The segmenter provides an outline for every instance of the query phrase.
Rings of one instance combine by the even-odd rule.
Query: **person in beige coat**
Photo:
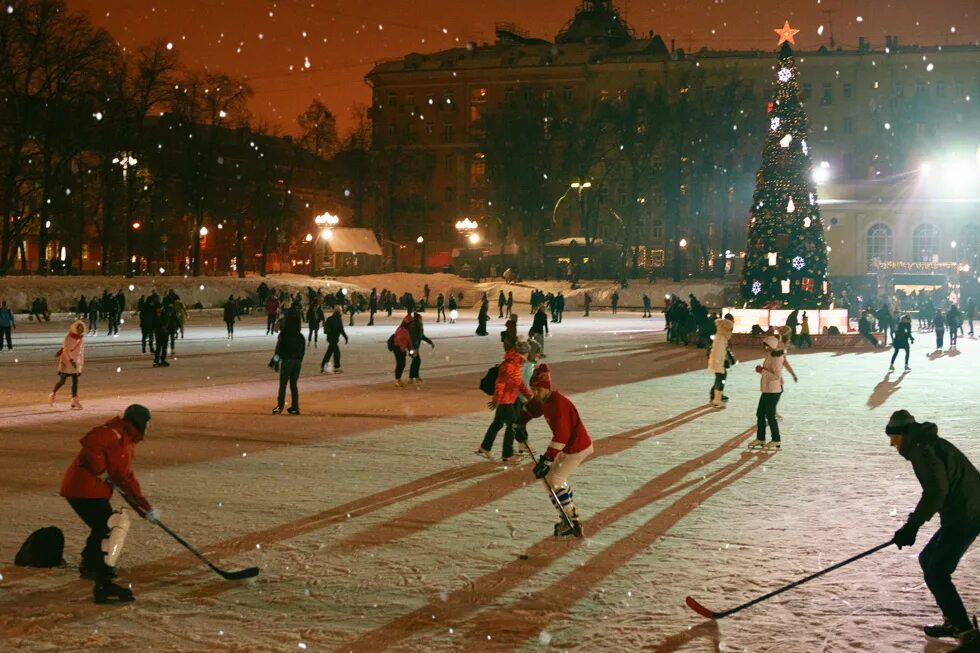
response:
[[[788,361],[779,339],[774,336],[769,336],[763,339],[763,346],[766,352],[764,362],[756,367],[756,371],[761,375],[760,384],[761,394],[757,409],[757,435],[755,440],[749,444],[749,448],[756,448],[779,449],[781,441],[780,433],[776,415],[776,407],[783,391],[783,370],[788,371],[796,383],[798,378]],[[766,428],[767,422],[771,431],[772,441],[766,444]]]
[[[72,409],[77,410],[82,408],[78,395],[78,379],[82,372],[84,361],[84,337],[86,333],[86,324],[80,320],[76,320],[71,325],[63,341],[63,345],[57,354],[57,371],[59,379],[49,396],[49,402],[53,407],[57,392],[71,378]]]
[[[715,319],[715,331],[708,357],[708,371],[714,374],[714,381],[711,392],[711,405],[717,408],[725,408],[724,402],[727,398],[723,393],[727,376],[727,369],[735,361],[729,348],[729,343],[734,327],[734,321],[724,318]]]

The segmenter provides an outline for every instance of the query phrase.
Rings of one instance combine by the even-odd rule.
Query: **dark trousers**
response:
[[[59,372],[59,380],[55,385],[53,391],[55,393],[62,387],[63,387],[68,379],[71,378],[71,393],[73,397],[77,397],[78,391],[78,380],[79,374],[67,374]]]
[[[972,317],[968,319],[969,327],[969,335],[972,336],[974,335],[974,326],[973,324],[974,320]]]
[[[167,351],[169,336],[166,332],[156,332],[156,347],[154,359],[154,363],[161,363],[166,361]]]
[[[862,337],[863,337],[870,343],[875,347],[880,346],[878,342],[874,337],[871,332],[861,332]]]
[[[773,442],[780,442],[780,434],[778,424],[776,417],[776,407],[781,396],[781,393],[761,393],[757,409],[757,440],[765,440],[766,434],[766,427],[767,421],[771,432]]]
[[[393,353],[394,353],[396,364],[394,373],[397,380],[400,380],[404,371],[406,363],[406,352],[396,347]]]
[[[944,340],[945,331],[942,329],[935,329],[936,343],[936,349],[942,349]]]
[[[949,335],[949,342],[951,347],[955,347],[957,343],[958,331],[957,327],[951,327]]]
[[[488,428],[480,447],[485,451],[491,451],[496,437],[499,431],[502,427],[506,427],[505,431],[502,454],[503,458],[508,458],[513,455],[514,432],[513,425],[517,417],[516,404],[498,404],[494,414],[494,419]]]
[[[584,315],[585,317],[589,316],[590,310],[590,304],[586,304],[585,307]]]
[[[0,350],[2,350],[4,345],[3,344],[5,339],[8,348],[12,350],[12,341],[11,339],[12,327],[8,326],[0,327]]]
[[[903,346],[896,346],[893,340],[893,354],[890,365],[894,365],[896,359],[900,350],[904,349],[905,355],[905,366],[908,367],[909,360],[910,354],[910,347],[908,343]]]
[[[417,349],[416,352],[412,357],[410,365],[410,370],[409,379],[416,379],[420,378],[421,357]]]
[[[101,546],[102,542],[109,534],[108,520],[112,514],[113,510],[108,499],[77,498],[67,498],[68,502],[72,508],[91,530],[82,553],[82,562],[84,567],[94,578],[97,582],[110,580],[111,569],[106,563]]]
[[[919,560],[927,586],[932,593],[947,622],[963,629],[970,629],[970,621],[963,603],[951,579],[951,575],[956,569],[960,560],[980,533],[980,525],[967,526],[958,524],[956,530],[943,524],[920,553]]]
[[[149,347],[151,351],[155,351],[155,345],[154,332],[150,329],[141,327],[141,332],[142,338],[141,342],[142,346],[142,352],[146,354],[147,348],[147,343],[149,343]]]
[[[108,315],[108,330],[107,334],[110,335],[118,334],[119,320],[119,314],[114,312]]]
[[[319,325],[315,325],[311,322],[309,325],[308,343],[312,341],[312,342],[317,343],[318,341]]]
[[[267,315],[267,335],[273,333],[276,320],[277,316],[274,314],[270,314],[272,315]]]
[[[333,367],[336,369],[341,367],[340,356],[339,342],[328,341],[328,347],[324,356],[321,362],[321,368],[325,367],[329,359],[333,356]]]
[[[725,373],[715,373],[714,375],[715,379],[711,389],[709,392],[709,401],[713,399],[713,391],[718,390],[724,392],[724,389],[727,376],[727,372]]]
[[[378,309],[374,308],[370,308],[372,309],[369,309],[369,322],[366,324],[369,326],[374,325],[374,316]]]
[[[227,333],[230,337],[234,335],[234,322],[233,320],[231,321],[226,321]]]
[[[288,381],[290,391],[291,401],[290,408],[298,410],[299,406],[298,380],[302,365],[302,359],[282,359],[280,367],[280,380],[278,394],[277,404],[280,408],[284,407],[286,387]]]
[[[801,333],[798,337],[799,347],[801,348],[805,347],[808,348],[812,348],[812,341],[811,337],[809,333]]]
[[[447,320],[445,308],[444,306],[438,306],[437,309],[437,322],[443,321]]]

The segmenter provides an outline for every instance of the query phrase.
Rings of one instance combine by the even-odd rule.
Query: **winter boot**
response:
[[[932,624],[926,625],[923,629],[925,635],[934,638],[961,638],[972,630],[972,625],[958,626],[953,625],[944,620],[943,624]]]
[[[766,440],[756,439],[748,444],[748,449],[761,449],[766,446]]]
[[[82,406],[78,397],[75,395],[72,399],[71,408],[73,410],[81,410]]]
[[[52,406],[55,404],[56,392],[51,392],[49,396],[49,405]]]
[[[89,570],[83,559],[79,566],[79,578],[87,580],[96,580],[96,572]],[[117,571],[115,567],[106,567],[106,577],[110,580],[116,578],[117,574]]]
[[[135,598],[131,590],[117,585],[109,580],[96,581],[93,591],[94,602],[98,604],[132,602]]]
[[[713,390],[713,395],[711,405],[716,408],[725,408],[725,404],[723,402],[721,397],[722,393],[721,390]]]

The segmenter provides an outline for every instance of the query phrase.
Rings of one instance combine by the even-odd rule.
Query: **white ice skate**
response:
[[[776,451],[780,449],[781,445],[781,441],[770,441],[766,442],[763,448],[768,451]]]
[[[766,446],[766,442],[763,440],[755,439],[748,444],[748,449],[757,449],[761,450]]]
[[[81,410],[82,406],[78,397],[77,396],[72,398],[71,409],[74,410]]]
[[[54,392],[53,392],[49,394],[49,405],[53,407],[55,404],[56,393]]]

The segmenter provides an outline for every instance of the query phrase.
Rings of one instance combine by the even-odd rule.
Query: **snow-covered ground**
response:
[[[27,312],[34,297],[45,296],[51,311],[73,311],[81,294],[90,298],[106,289],[113,293],[122,289],[127,298],[127,307],[133,308],[141,295],[149,295],[154,289],[161,294],[172,288],[177,292],[188,308],[200,302],[205,308],[221,307],[230,295],[254,294],[261,281],[273,288],[286,290],[291,293],[305,292],[308,287],[334,293],[344,288],[368,295],[372,288],[393,290],[399,294],[409,291],[418,299],[422,297],[425,285],[429,284],[433,303],[438,293],[463,292],[462,306],[473,306],[486,291],[495,310],[499,291],[512,292],[516,303],[528,304],[532,289],[555,293],[562,291],[567,298],[566,305],[569,310],[582,306],[585,292],[591,293],[596,310],[609,307],[612,293],[618,289],[621,307],[642,307],[642,295],[647,293],[655,307],[662,306],[665,295],[676,294],[685,299],[692,293],[709,306],[722,306],[725,298],[725,286],[712,280],[689,280],[679,283],[663,280],[653,283],[643,280],[632,281],[626,289],[611,281],[583,281],[579,288],[572,290],[569,282],[532,280],[509,284],[498,278],[478,283],[450,274],[387,273],[352,277],[318,278],[295,274],[278,274],[265,277],[250,276],[244,279],[227,276],[203,277],[139,277],[135,278],[91,276],[67,277],[0,277],[0,299],[6,299],[15,312]],[[735,286],[729,285],[729,295]]]
[[[368,328],[360,315],[343,352],[345,375],[318,374],[324,343],[308,354],[300,382],[302,416],[272,416],[277,377],[266,367],[274,343],[258,316],[244,318],[231,342],[215,317],[193,316],[170,369],[152,369],[128,323],[119,338],[91,337],[80,392],[85,410],[70,412],[64,396],[53,409],[46,404],[64,324],[20,324],[13,349],[0,354],[0,650],[49,651],[382,651],[946,651],[924,638],[918,626],[940,618],[914,558],[937,525],[927,524],[912,550],[890,549],[712,625],[683,606],[689,593],[713,609],[726,609],[889,539],[918,499],[918,486],[909,465],[889,447],[883,428],[892,409],[907,408],[980,462],[973,375],[980,349],[975,339],[963,339],[960,351],[927,358],[925,333],[913,348],[912,373],[886,375],[890,350],[790,354],[801,382],[789,385],[780,405],[785,449],[771,456],[746,452],[759,392],[752,351],[743,351],[729,381],[730,408],[717,412],[706,405],[710,380],[703,351],[665,345],[661,319],[631,313],[567,316],[545,343],[555,384],[573,398],[596,443],[596,452],[572,478],[587,537],[581,541],[551,537],[556,516],[529,464],[509,467],[473,456],[491,416],[476,382],[501,353],[495,318],[488,338],[476,337],[472,310],[455,325],[427,324],[437,348],[424,350],[423,385],[397,389],[391,383],[392,360],[384,345],[399,316]],[[83,433],[135,401],[147,404],[154,414],[151,432],[137,450],[136,473],[165,522],[227,570],[259,565],[262,574],[252,582],[228,582],[215,575],[157,528],[143,521],[133,523],[119,578],[132,585],[138,601],[126,606],[96,606],[75,570],[86,531],[57,491]],[[66,531],[68,568],[37,571],[9,564],[28,532],[53,523]],[[971,611],[980,604],[977,555],[971,550],[954,576]],[[530,426],[532,447],[541,452],[550,438],[540,419]]]

